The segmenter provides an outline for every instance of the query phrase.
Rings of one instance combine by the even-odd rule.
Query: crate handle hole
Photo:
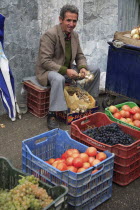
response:
[[[45,141],[46,140],[48,139],[46,137],[42,137],[44,138],[37,139],[35,143],[38,144]]]
[[[81,125],[87,124],[89,121],[90,123],[89,119],[84,119],[86,120],[81,121]]]

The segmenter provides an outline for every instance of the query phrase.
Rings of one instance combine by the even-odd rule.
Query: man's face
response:
[[[76,26],[77,25],[78,15],[74,13],[68,12],[65,13],[65,19],[64,17],[63,21],[61,17],[59,17],[59,21],[60,21],[63,32],[67,33],[71,33]]]

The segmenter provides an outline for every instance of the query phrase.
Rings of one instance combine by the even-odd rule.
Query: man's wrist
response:
[[[59,73],[62,75],[66,75],[67,71],[67,67],[65,66],[61,66],[58,72]]]
[[[86,67],[87,66],[82,65],[78,67],[79,72],[82,68],[83,68],[87,70]]]

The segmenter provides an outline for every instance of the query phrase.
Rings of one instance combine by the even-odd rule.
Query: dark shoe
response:
[[[59,123],[55,115],[51,115],[49,114],[47,118],[47,123],[48,129],[52,130],[53,129],[59,128]]]

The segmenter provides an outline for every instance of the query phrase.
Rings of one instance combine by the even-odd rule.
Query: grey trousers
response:
[[[64,95],[64,90],[65,82],[66,80],[64,76],[54,71],[49,71],[48,76],[48,80],[50,84],[51,88],[50,94],[49,111],[65,111],[67,110],[67,106]],[[95,98],[97,98],[99,94],[99,90],[100,76],[100,70],[98,69],[91,71],[94,75],[94,79],[93,81],[88,83],[88,84],[84,86],[84,88],[89,94]]]

